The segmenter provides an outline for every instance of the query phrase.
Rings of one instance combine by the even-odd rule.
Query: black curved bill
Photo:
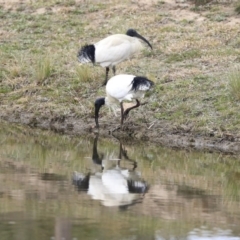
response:
[[[147,40],[142,36],[140,34],[136,33],[135,36],[139,38],[140,39],[141,39],[146,42],[151,49],[152,49],[152,45],[147,41],[149,40]]]

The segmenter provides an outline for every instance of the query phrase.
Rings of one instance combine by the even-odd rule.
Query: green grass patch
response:
[[[91,82],[92,80],[92,73],[93,69],[90,69],[90,67],[86,65],[78,65],[77,67],[76,65],[75,74],[75,79],[79,82],[84,82],[82,83]]]
[[[228,77],[229,81],[229,83],[230,95],[234,98],[232,99],[239,100],[240,100],[240,69],[236,69],[236,70],[230,73]]]
[[[47,57],[46,58],[42,58],[38,60],[37,66],[34,73],[35,77],[35,79],[38,85],[42,85],[46,83],[49,78],[53,75],[54,71],[53,64],[52,65],[52,60]]]
[[[238,0],[235,5],[235,12],[238,14],[240,14],[240,0]]]
[[[179,53],[175,53],[169,54],[166,60],[164,61],[167,63],[179,62],[191,59],[197,58],[201,56],[201,53],[199,49],[193,49],[183,52]]]
[[[12,91],[12,90],[9,86],[5,86],[0,84],[0,93],[8,93]]]

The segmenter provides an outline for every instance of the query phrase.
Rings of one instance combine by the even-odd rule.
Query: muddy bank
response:
[[[169,147],[180,148],[188,148],[206,151],[216,151],[233,154],[240,154],[240,137],[224,133],[223,133],[221,137],[217,136],[213,133],[208,136],[205,136],[191,132],[189,129],[174,129],[166,123],[160,121],[147,124],[137,124],[130,120],[125,122],[123,130],[118,129],[119,125],[116,119],[112,119],[106,123],[107,122],[102,121],[99,131],[94,127],[94,119],[80,119],[73,116],[61,116],[57,117],[47,116],[39,116],[37,117],[33,114],[20,112],[22,113],[14,113],[7,115],[1,114],[0,119],[12,123],[17,123],[29,126],[33,128],[39,128],[45,130],[50,130],[62,134],[74,135],[78,136],[79,135],[94,134],[98,132],[103,137],[107,138],[113,135],[119,138],[123,138],[124,140],[133,142],[144,141],[148,144],[152,143],[154,144],[158,144]]]

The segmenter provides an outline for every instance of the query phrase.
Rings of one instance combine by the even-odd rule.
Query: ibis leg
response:
[[[120,103],[121,109],[121,127],[122,127],[124,119],[124,113],[123,102]]]
[[[125,110],[123,115],[123,119],[126,119],[128,115],[131,110],[140,106],[140,102],[137,98],[136,100],[136,105],[133,106]]]
[[[109,67],[106,67],[106,75],[105,80],[103,84],[104,87],[107,83],[108,79]]]
[[[114,66],[112,67],[113,75],[117,74],[116,73],[116,67]]]

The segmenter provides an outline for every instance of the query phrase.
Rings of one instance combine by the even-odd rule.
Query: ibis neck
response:
[[[99,119],[99,111],[101,107],[105,104],[105,98],[98,98],[95,102],[95,119],[96,127],[99,128],[98,117]]]

